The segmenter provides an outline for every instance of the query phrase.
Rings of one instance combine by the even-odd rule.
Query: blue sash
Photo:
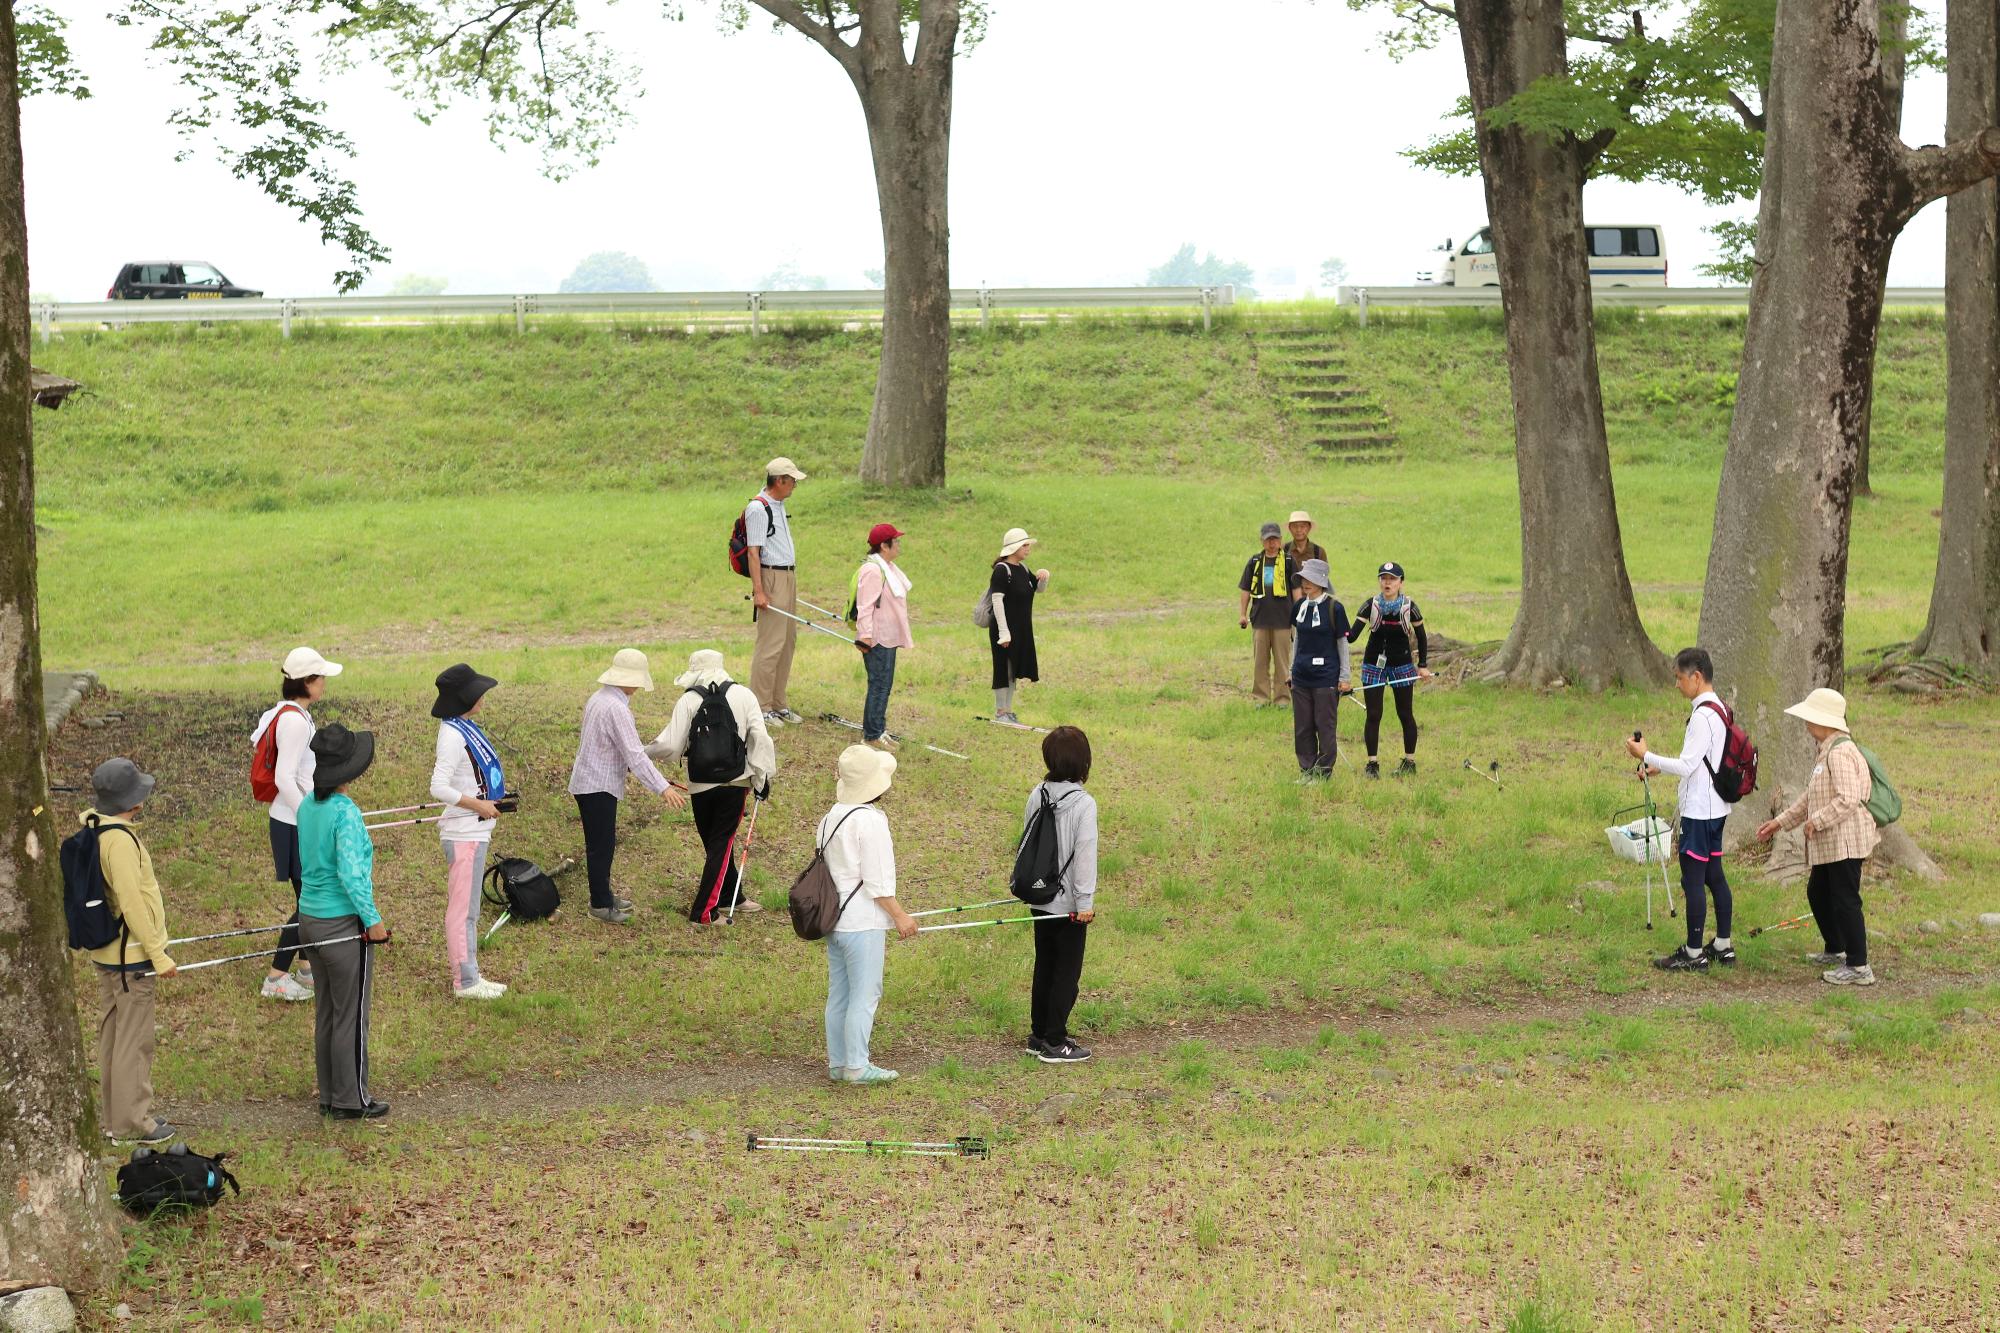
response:
[[[466,717],[443,719],[445,726],[453,728],[462,738],[474,767],[482,799],[497,801],[507,794],[502,763],[490,739],[477,723]]]

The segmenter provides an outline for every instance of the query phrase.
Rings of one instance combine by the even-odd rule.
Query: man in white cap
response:
[[[1868,960],[1867,932],[1860,890],[1864,864],[1881,840],[1869,803],[1873,793],[1873,772],[1862,748],[1851,741],[1843,694],[1821,687],[1784,712],[1804,723],[1817,749],[1806,791],[1790,806],[1755,830],[1759,841],[1769,841],[1777,832],[1804,826],[1809,875],[1806,896],[1825,943],[1824,951],[1808,956],[1812,963],[1833,966],[1821,975],[1833,985],[1872,986],[1877,981]]]
[[[751,687],[762,706],[767,727],[802,722],[803,718],[789,708],[787,691],[799,623],[790,617],[797,612],[796,553],[784,503],[807,475],[785,456],[769,461],[764,489],[749,501],[744,510],[744,528],[757,632],[752,662]],[[763,614],[771,607],[789,614],[783,615]]]

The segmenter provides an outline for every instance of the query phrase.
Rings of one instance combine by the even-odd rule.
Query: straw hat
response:
[[[1000,555],[1003,559],[1023,547],[1034,544],[1036,539],[1032,538],[1024,529],[1016,527],[1008,529],[1001,542]]]
[[[1296,510],[1291,513],[1287,523],[1305,523],[1310,527],[1313,522],[1308,512],[1303,510]]]
[[[1820,688],[1812,690],[1803,701],[1783,711],[1787,715],[1843,733],[1849,732],[1845,716],[1846,700],[1841,693],[1829,688]]]
[[[688,669],[675,680],[675,685],[685,690],[703,687],[732,680],[725,669],[725,659],[719,651],[705,649],[693,652],[689,657]]]
[[[893,754],[865,745],[858,744],[847,747],[838,758],[836,800],[842,804],[860,805],[875,800],[890,788],[897,762]]]
[[[597,678],[599,684],[618,687],[635,688],[650,692],[655,688],[650,672],[648,659],[642,651],[630,648],[619,649],[614,656],[612,665]]]

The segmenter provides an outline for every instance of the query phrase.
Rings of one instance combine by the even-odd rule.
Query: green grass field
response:
[[[1423,700],[1419,779],[1297,788],[1286,715],[1251,709],[1232,582],[1263,518],[1311,508],[1350,606],[1377,560],[1402,560],[1434,632],[1477,643],[1506,632],[1519,565],[1504,367],[1493,321],[1457,318],[1329,328],[1397,427],[1404,462],[1344,466],[1309,458],[1244,329],[1074,327],[960,336],[950,490],[923,498],[873,496],[851,481],[873,373],[866,335],[691,339],[578,327],[517,338],[483,330],[127,333],[70,340],[39,360],[93,393],[39,422],[44,657],[103,670],[111,687],[55,745],[56,782],[123,751],[162,776],[146,822],[177,934],[280,920],[259,809],[247,797],[248,732],[285,649],[306,641],[348,666],[320,717],[378,730],[380,759],[355,794],[369,807],[424,799],[432,674],[462,657],[503,679],[487,714],[529,799],[497,848],[553,864],[582,848],[565,784],[579,708],[613,648],[643,646],[665,680],[701,645],[746,665],[748,610],[721,554],[731,515],[778,451],[815,473],[794,504],[807,596],[832,606],[872,521],[905,527],[918,645],[900,664],[891,727],[971,755],[965,762],[906,747],[889,807],[912,908],[996,897],[1037,760],[1033,737],[984,727],[986,652],[964,615],[1002,529],[1028,526],[1056,580],[1038,612],[1045,681],[1024,691],[1023,715],[1091,732],[1106,859],[1078,1023],[1101,1057],[1079,1070],[1024,1064],[1027,939],[967,931],[892,947],[877,1048],[907,1081],[875,1094],[818,1086],[822,965],[773,912],[706,931],[682,920],[699,857],[689,821],[628,800],[616,883],[642,910],[625,931],[582,916],[501,931],[484,955],[509,997],[477,1008],[446,993],[436,841],[422,829],[382,835],[377,889],[398,940],[381,958],[371,1082],[399,1108],[385,1129],[325,1131],[311,1121],[310,1009],[258,1002],[255,964],[163,982],[158,1088],[197,1144],[245,1148],[246,1196],[191,1226],[146,1230],[120,1294],[148,1319],[392,1326],[1259,1327],[1968,1327],[1992,1295],[1992,1144],[1994,940],[1975,919],[2000,907],[1999,798],[1980,774],[1998,712],[1989,696],[1857,695],[1852,715],[1898,777],[1910,826],[1949,878],[1870,885],[1878,991],[1833,996],[1799,960],[1813,933],[1744,934],[1804,909],[1800,892],[1737,866],[1740,967],[1719,976],[1664,979],[1645,964],[1679,923],[1646,934],[1638,867],[1611,859],[1600,830],[1636,796],[1618,737],[1678,734],[1674,695],[1522,693],[1447,682]],[[1604,321],[1603,356],[1628,560],[1649,630],[1669,649],[1694,634],[1737,323],[1679,316]],[[1921,628],[1935,555],[1942,333],[1917,318],[1885,328],[1874,496],[1857,509],[1848,641],[1856,654]],[[778,733],[781,771],[751,865],[755,895],[780,909],[851,733],[818,722]],[[742,1132],[995,1136],[991,1163],[743,1158]],[[863,681],[848,648],[808,636],[794,678],[794,708],[859,716]],[[672,703],[666,691],[635,701],[649,737]],[[1343,757],[1360,749],[1357,709],[1342,718]],[[1500,761],[1504,791],[1460,770]]]

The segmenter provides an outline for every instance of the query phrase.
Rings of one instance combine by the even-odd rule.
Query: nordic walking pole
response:
[[[174,946],[257,934],[278,932],[292,927],[293,923],[283,922],[273,926],[250,928],[166,940],[167,946]]]
[[[1009,899],[995,900],[988,902],[941,908],[909,913],[914,918],[979,910],[1002,905],[1009,905],[1019,900],[1010,897]]]
[[[431,802],[422,804],[387,808],[362,812],[364,820],[385,815],[410,813],[430,809],[445,809],[443,802]]]
[[[822,617],[832,623],[843,625],[847,623],[844,618],[829,610],[804,599],[795,597],[797,603],[817,613]],[[744,601],[754,601],[754,597],[750,594],[744,594]],[[770,610],[780,610],[775,607],[769,607]],[[781,611],[780,614],[790,614]]]
[[[364,825],[370,832],[436,822],[441,821],[445,816],[439,815],[419,818],[415,818]]]
[[[903,735],[900,739],[934,752],[964,760],[969,759],[967,755],[920,741],[911,736]],[[837,714],[829,712],[821,715],[820,720],[842,726],[852,730],[862,730],[861,725]]]
[[[1756,938],[1762,934],[1796,928],[1813,919],[1812,914],[1807,913],[1770,925],[1755,928],[1748,932],[1748,938]]]
[[[738,902],[743,895],[743,879],[758,814],[761,810],[762,798],[752,794],[753,805],[748,826],[741,845],[741,853],[736,859],[737,881],[725,919],[725,925],[733,925],[733,916]]]
[[[1503,788],[1498,775],[1500,766],[1497,760],[1492,761],[1487,770],[1483,771],[1475,767],[1471,759],[1467,758],[1464,762],[1464,769],[1486,779],[1498,788]]]
[[[493,926],[481,938],[482,944],[491,938],[511,917],[511,910],[503,913]]]
[[[746,1136],[746,1150],[751,1151],[817,1151],[901,1155],[988,1157],[989,1152],[984,1137],[962,1136],[946,1142],[924,1142],[826,1139],[793,1137],[762,1136],[750,1131]]]
[[[1046,920],[1062,920],[1067,918],[1059,915],[1046,913],[1022,917],[947,924],[919,927],[918,934],[923,932],[972,928]],[[895,929],[888,927],[884,929]]]
[[[229,963],[254,959],[270,959],[272,951],[268,949],[176,966],[177,973],[184,973]],[[366,933],[362,933],[330,940],[316,941],[308,945],[302,945],[302,951],[337,944],[366,939]],[[157,976],[154,971],[148,970],[138,975],[149,978]]]
[[[1642,814],[1646,821],[1643,827],[1642,857],[1645,861],[1644,870],[1646,894],[1646,930],[1654,930],[1652,899],[1652,880],[1650,864],[1652,829],[1651,801],[1649,788],[1645,788],[1645,799],[1642,809]],[[1641,777],[1643,788],[1645,783],[1643,759],[1637,766],[1637,771]],[[1643,741],[1642,732],[1636,728],[1633,733],[1633,741]]]
[[[807,628],[819,633],[836,639],[850,646],[857,646],[852,638],[837,633],[818,623],[772,605],[765,609],[790,619]]]

